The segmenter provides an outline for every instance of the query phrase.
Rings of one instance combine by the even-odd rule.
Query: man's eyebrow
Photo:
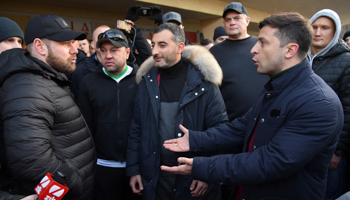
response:
[[[257,40],[260,41],[265,39],[265,37],[259,36],[257,36]]]

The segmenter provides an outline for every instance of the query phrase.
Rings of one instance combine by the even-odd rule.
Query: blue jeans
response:
[[[328,200],[333,200],[344,194],[346,188],[346,184],[347,160],[347,156],[343,155],[336,169],[328,171],[327,182],[327,186],[325,199]]]

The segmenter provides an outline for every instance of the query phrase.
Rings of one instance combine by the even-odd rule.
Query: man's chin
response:
[[[155,65],[156,67],[163,68],[167,68],[167,65],[164,63],[160,62],[156,62]]]
[[[67,73],[71,73],[75,71],[76,69],[76,65],[74,65],[76,64],[72,65],[66,70],[70,71]]]

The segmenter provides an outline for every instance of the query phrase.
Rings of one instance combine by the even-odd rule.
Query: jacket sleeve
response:
[[[1,191],[0,189],[0,200],[18,200],[23,198],[26,196],[18,195],[12,195],[4,191]],[[33,192],[34,194],[34,191]]]
[[[141,175],[140,165],[139,154],[140,149],[141,131],[141,121],[140,117],[139,100],[140,100],[139,93],[140,87],[138,87],[138,89],[134,103],[133,119],[132,120],[129,133],[128,140],[128,145],[126,159],[126,173],[127,177],[129,177],[135,175]]]
[[[52,129],[55,122],[56,110],[57,105],[53,97],[54,95],[50,88],[41,82],[18,81],[8,83],[2,94],[3,95],[2,110],[4,129],[3,135],[6,154],[7,163],[14,178],[18,178],[22,180],[28,180],[39,183],[46,173],[54,173],[62,164],[65,160],[64,156],[60,151],[59,144],[53,140],[56,136],[53,135]],[[82,181],[77,171],[70,165],[74,172],[67,184],[70,189],[70,195],[80,195],[82,191]]]
[[[211,128],[203,132],[190,130],[189,132],[190,150],[192,151],[215,152],[219,152],[229,150],[234,146],[242,146],[245,138],[248,120],[251,114],[251,110],[246,113],[246,115],[231,122],[227,122]]]
[[[341,133],[338,145],[336,150],[341,150],[342,154],[346,154],[349,152],[350,140],[350,53],[347,53],[348,57],[348,60],[347,65],[341,79],[340,80],[340,87],[338,95],[341,101],[343,107],[344,113],[344,125],[342,130]]]
[[[8,163],[13,175],[18,178],[33,180],[39,180],[48,172],[54,172],[59,167],[60,159],[52,151],[52,141],[51,128],[53,127],[55,114],[54,103],[49,90],[42,85],[29,84],[6,89],[8,90],[4,92],[3,104],[4,140],[7,156]]]
[[[338,133],[343,124],[338,122],[343,120],[343,116],[339,107],[330,102],[326,103],[312,102],[304,105],[296,111],[293,110],[292,114],[286,119],[286,123],[281,127],[267,144],[259,147],[250,153],[245,153],[226,155],[220,155],[205,158],[203,157],[194,158],[192,172],[193,178],[199,180],[211,183],[240,184],[258,184],[285,178],[295,173],[306,165],[324,150],[325,150],[330,141],[338,140]],[[207,130],[206,134],[212,138],[216,135],[223,135],[218,131],[228,130],[236,127],[237,119],[228,126],[227,123],[224,128],[212,129]],[[317,108],[310,112],[310,107]],[[235,133],[231,137],[236,138]]]

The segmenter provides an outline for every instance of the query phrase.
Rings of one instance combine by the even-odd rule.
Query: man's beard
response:
[[[159,57],[162,57],[163,58],[163,62],[158,64],[161,64],[156,66],[160,68],[168,68],[174,65],[176,60],[176,51],[174,48],[174,51],[169,54],[167,55],[169,56],[159,56],[159,54],[153,56],[154,60],[155,59]]]
[[[76,68],[76,67],[75,63],[71,64],[71,60],[75,58],[75,56],[71,56],[68,60],[65,61],[61,58],[54,55],[50,48],[48,48],[48,55],[46,59],[46,61],[50,67],[51,67],[57,71],[63,73],[72,73]]]

